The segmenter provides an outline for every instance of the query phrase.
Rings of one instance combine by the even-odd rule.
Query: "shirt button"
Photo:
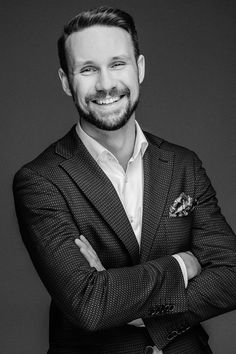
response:
[[[134,221],[134,219],[131,215],[130,220],[130,222],[133,223]]]

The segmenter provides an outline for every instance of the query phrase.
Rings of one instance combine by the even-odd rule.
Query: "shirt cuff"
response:
[[[178,262],[182,272],[183,277],[184,279],[185,287],[186,289],[188,285],[188,281],[187,270],[184,262],[180,255],[176,254],[173,255],[173,256]]]
[[[135,320],[134,320],[128,323],[128,325],[132,325],[138,327],[145,327],[145,325],[142,319],[140,318]]]

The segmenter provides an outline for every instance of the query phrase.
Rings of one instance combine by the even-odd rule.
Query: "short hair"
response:
[[[65,43],[70,34],[77,32],[84,29],[95,25],[112,26],[121,28],[127,31],[131,36],[132,41],[134,49],[135,58],[137,60],[140,53],[138,41],[138,37],[133,18],[129,14],[122,10],[109,7],[101,7],[95,8],[90,10],[81,12],[64,25],[64,29],[57,43],[58,53],[61,68],[62,68],[66,75],[68,75],[68,65],[67,61]]]

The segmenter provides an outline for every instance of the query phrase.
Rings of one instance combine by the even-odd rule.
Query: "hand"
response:
[[[80,238],[75,239],[75,242],[78,247],[79,247],[80,251],[86,259],[91,267],[95,267],[97,271],[101,271],[105,270],[99,258],[89,242],[82,234],[80,237]]]
[[[192,279],[193,278],[201,273],[201,266],[197,259],[193,254],[192,252],[189,251],[185,252],[179,253],[185,264],[187,272],[188,280]]]

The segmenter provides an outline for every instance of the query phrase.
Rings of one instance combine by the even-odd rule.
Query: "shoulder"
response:
[[[73,155],[78,146],[77,147],[78,143],[76,135],[75,127],[71,127],[73,128],[64,136],[51,144],[36,157],[32,160],[23,165],[16,173],[14,179],[15,180],[22,177],[28,171],[27,173],[36,174],[44,176],[49,176],[49,175],[58,173],[60,169],[60,164],[67,158]]]
[[[60,163],[60,159],[58,159],[57,154],[56,156],[54,152],[57,141],[53,143],[32,160],[26,163],[17,171],[15,176],[21,175],[25,170],[29,170],[33,172],[38,172],[38,173],[42,172],[47,168],[52,168],[59,164]]]
[[[187,159],[188,160],[198,159],[197,154],[193,151],[186,147],[170,142],[164,139],[145,131],[144,133],[149,143],[156,145],[160,150],[167,151],[171,153],[175,156],[176,159],[179,159],[183,161]]]

